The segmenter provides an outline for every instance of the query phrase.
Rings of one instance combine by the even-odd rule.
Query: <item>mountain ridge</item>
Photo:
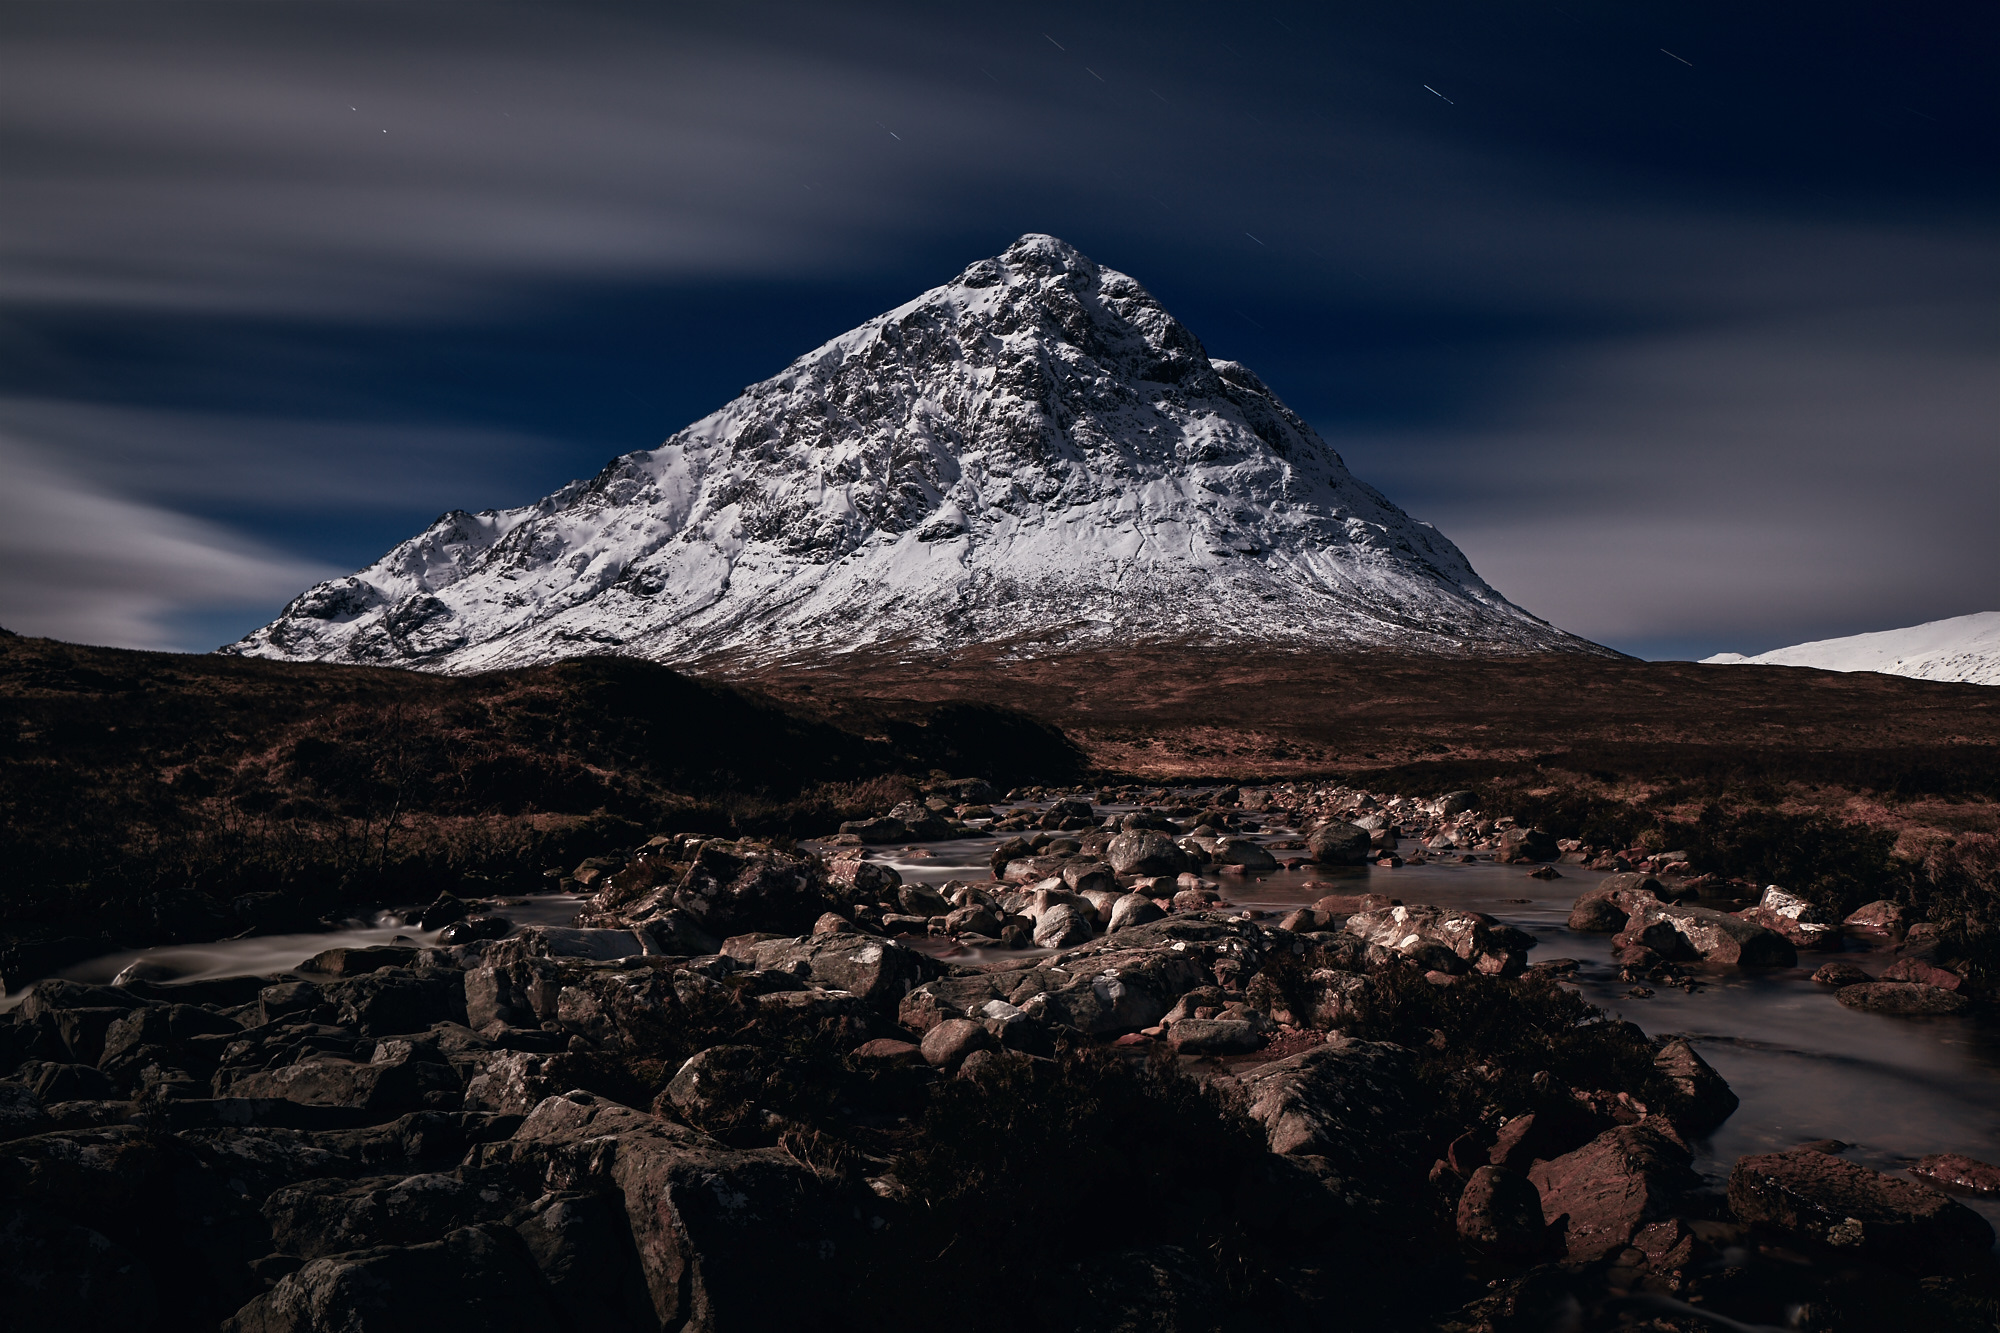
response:
[[[1871,671],[1937,681],[2000,685],[2000,610],[1943,619],[1913,626],[1793,645],[1750,656],[1724,652],[1701,660],[1704,664],[1797,666],[1836,671]]]
[[[610,651],[658,660],[759,662],[898,641],[920,651],[1011,641],[1029,652],[1088,644],[1180,641],[1448,652],[1611,652],[1536,619],[1485,583],[1451,542],[1351,475],[1336,452],[1243,365],[1214,358],[1135,281],[1050,236],[1031,234],[939,286],[824,344],[651,450],[630,454],[526,507],[471,514],[454,510],[359,573],[309,588],[273,622],[220,651],[291,660],[354,661],[464,673]]]

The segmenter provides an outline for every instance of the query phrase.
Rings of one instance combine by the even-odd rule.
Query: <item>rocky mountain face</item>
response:
[[[308,589],[275,621],[222,651],[271,658],[368,662],[461,673],[608,651],[666,661],[758,661],[872,645],[936,650],[999,641],[1034,649],[1143,642],[1231,643],[1434,652],[1606,652],[1529,615],[1483,582],[1453,543],[1353,477],[1335,452],[1243,365],[1209,358],[1198,340],[1133,279],[1097,264],[1056,238],[1031,234],[941,286],[820,347],[654,449],[619,457],[596,475],[519,509],[448,514],[359,573]]]

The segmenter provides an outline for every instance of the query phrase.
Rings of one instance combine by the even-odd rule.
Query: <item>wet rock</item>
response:
[[[1561,853],[1554,836],[1538,829],[1511,828],[1502,831],[1496,842],[1495,860],[1503,864],[1549,861],[1557,859]]]
[[[808,977],[819,986],[844,990],[870,1004],[894,1004],[911,989],[936,976],[936,965],[928,956],[883,939],[856,933],[766,940],[746,945],[737,956],[752,967]]]
[[[1489,1162],[1524,1174],[1538,1162],[1553,1160],[1582,1147],[1613,1124],[1577,1101],[1558,1101],[1531,1113],[1513,1118],[1500,1127],[1488,1152]]]
[[[1994,1243],[1993,1229],[1979,1214],[1927,1186],[1891,1177],[1835,1156],[1807,1150],[1741,1157],[1731,1173],[1727,1192],[1730,1208],[1741,1221],[1765,1226],[1854,1255],[1896,1264],[1924,1273],[1955,1273],[1984,1258]]]
[[[1475,1254],[1509,1263],[1529,1263],[1540,1257],[1547,1246],[1547,1230],[1539,1192],[1529,1177],[1504,1167],[1483,1164],[1473,1169],[1461,1194],[1456,1215],[1456,1226],[1461,1242]]]
[[[216,1095],[249,1099],[266,1098],[314,1106],[342,1106],[388,1119],[429,1104],[427,1094],[441,1094],[456,1104],[461,1092],[458,1078],[447,1065],[424,1062],[392,1064],[323,1059],[303,1062],[273,1070],[239,1074],[216,1088]]]
[[[1119,896],[1110,909],[1108,929],[1113,932],[1159,920],[1166,916],[1166,912],[1151,898],[1142,893],[1136,892]]]
[[[942,1021],[925,1032],[920,1049],[924,1060],[933,1067],[954,1071],[973,1052],[990,1048],[995,1041],[983,1024],[967,1019],[953,1018]]]
[[[1869,983],[1875,979],[1854,963],[1841,960],[1835,960],[1824,964],[1811,975],[1813,981],[1836,988]]]
[[[782,1149],[728,1150],[707,1136],[585,1093],[573,1092],[542,1102],[507,1143],[484,1145],[474,1163],[538,1173],[559,1172],[577,1189],[612,1189],[624,1201],[624,1212],[652,1307],[652,1326],[813,1328],[823,1324],[825,1299],[860,1255],[858,1237],[878,1225],[870,1206],[843,1195]]]
[[[507,937],[514,929],[513,923],[505,917],[490,915],[476,915],[461,918],[444,927],[439,936],[439,944],[446,947],[484,940],[495,940]]]
[[[1168,1029],[1167,1041],[1176,1055],[1205,1056],[1221,1056],[1245,1053],[1256,1050],[1264,1044],[1264,1039],[1257,1026],[1250,1021],[1220,1017],[1210,1019],[1188,1018],[1172,1024]]]
[[[297,970],[330,977],[356,977],[384,968],[408,968],[416,961],[418,950],[412,947],[390,945],[355,948],[337,948],[323,951],[300,963]]]
[[[469,1225],[503,1205],[499,1196],[483,1197],[479,1190],[448,1174],[419,1174],[402,1177],[378,1177],[359,1180],[325,1179],[308,1181],[276,1191],[265,1202],[263,1212],[270,1225],[273,1245],[278,1251],[304,1259],[387,1245],[412,1244],[435,1240],[460,1226]]]
[[[1835,994],[1841,1004],[1861,1011],[1896,1016],[1945,1016],[1963,1012],[1970,1002],[1960,993],[1921,983],[1895,982],[1872,982],[1842,986]]]
[[[1408,1052],[1395,1045],[1335,1036],[1324,1045],[1253,1069],[1240,1077],[1246,1113],[1264,1129],[1268,1146],[1274,1153],[1323,1157],[1339,1176],[1375,1190],[1392,1188],[1397,1181],[1411,1189],[1421,1183],[1418,1143],[1411,1129],[1415,1122],[1415,1091]]]
[[[1984,1195],[2000,1194],[2000,1168],[1959,1154],[1948,1153],[1925,1156],[1909,1168],[1912,1174],[1930,1181]]]
[[[1423,941],[1438,945],[1455,957],[1460,966],[1447,968],[1457,973],[1468,966],[1501,975],[1518,975],[1525,967],[1525,950],[1535,944],[1533,937],[1483,914],[1419,904],[1358,913],[1348,919],[1345,930],[1369,944],[1403,954],[1434,968],[1436,963],[1420,955]]]
[[[1192,868],[1186,853],[1169,837],[1156,831],[1147,830],[1121,833],[1106,846],[1104,858],[1117,874],[1145,876],[1175,875]]]
[[[516,1216],[511,1223],[530,1251],[562,1318],[555,1327],[602,1333],[623,1333],[657,1326],[639,1269],[638,1258],[621,1204],[613,1195],[587,1192],[554,1192],[537,1199],[525,1216]]]
[[[456,971],[434,970],[421,977],[399,969],[384,969],[323,987],[325,1000],[336,1009],[336,1022],[371,1036],[424,1031],[437,1022],[465,1023],[468,1017],[464,976]]]
[[[1859,907],[1844,918],[1843,924],[1856,929],[1884,933],[1893,933],[1903,930],[1908,922],[1907,910],[1901,906],[1888,900],[1878,900]]]
[[[1628,918],[1628,924],[1611,940],[1614,956],[1629,964],[1650,967],[1661,961],[1691,961],[1700,957],[1694,946],[1672,921],[1658,917],[1648,920],[1643,915],[1637,919]]]
[[[1725,1081],[1684,1038],[1675,1038],[1665,1044],[1655,1057],[1655,1066],[1672,1087],[1674,1095],[1670,1113],[1677,1128],[1684,1134],[1704,1135],[1725,1121],[1739,1107],[1740,1101]]]
[[[1669,903],[1654,907],[1638,903],[1626,933],[1664,922],[1680,934],[1703,961],[1745,967],[1789,967],[1797,964],[1797,948],[1785,937],[1769,929],[1719,911],[1683,903]]]
[[[1064,949],[1086,942],[1093,933],[1090,918],[1074,904],[1056,903],[1043,910],[1036,919],[1032,938],[1037,946],[1047,948]]]
[[[440,930],[470,915],[472,910],[470,904],[448,892],[440,894],[421,914],[417,922],[423,930]]]
[[[1882,972],[1879,980],[1886,982],[1902,982],[1922,984],[1950,991],[1957,991],[1964,985],[1964,979],[1957,973],[1920,958],[1906,957],[1894,962]]]
[[[391,1333],[453,1327],[479,1328],[486,1333],[542,1333],[555,1325],[556,1310],[532,1255],[516,1231],[494,1222],[455,1230],[441,1240],[422,1244],[386,1247],[313,1260],[280,1280],[271,1291],[250,1302],[224,1325],[225,1333],[318,1333],[335,1328],[360,1333]]]
[[[1615,895],[1600,888],[1591,890],[1578,897],[1567,920],[1567,929],[1581,933],[1615,933],[1623,930],[1630,915],[1618,902]]]
[[[479,1062],[479,1071],[465,1081],[463,1110],[524,1115],[549,1096],[563,1090],[553,1067],[556,1056],[547,1053],[504,1050],[491,1053]]]
[[[911,839],[911,829],[902,820],[889,816],[879,816],[873,818],[843,822],[837,830],[840,834],[858,837],[864,844],[877,845],[907,842]]]
[[[1577,1150],[1531,1167],[1527,1175],[1539,1190],[1545,1220],[1552,1224],[1566,1218],[1562,1231],[1564,1250],[1571,1261],[1592,1261],[1627,1247],[1646,1224],[1665,1218],[1679,1197],[1700,1184],[1692,1168],[1692,1154],[1678,1138],[1645,1122],[1612,1128]]]
[[[1319,827],[1306,836],[1306,852],[1317,865],[1366,865],[1368,861],[1368,829],[1335,820]]]
[[[969,933],[997,937],[1002,929],[1001,917],[994,909],[980,904],[956,909],[946,915],[944,925],[947,932],[955,935]]]
[[[1246,839],[1227,837],[1217,840],[1211,858],[1218,865],[1236,867],[1245,873],[1263,873],[1279,869],[1277,859],[1259,843]]]
[[[661,1100],[671,1106],[689,1124],[719,1133],[747,1114],[755,1114],[755,1102],[761,1094],[769,1062],[763,1051],[754,1046],[732,1044],[713,1046],[688,1057],[661,1093]]]

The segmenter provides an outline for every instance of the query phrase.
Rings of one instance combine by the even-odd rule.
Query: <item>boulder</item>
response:
[[[991,1048],[995,1042],[984,1024],[967,1019],[953,1018],[942,1021],[925,1032],[920,1049],[924,1060],[933,1067],[954,1071],[972,1052]]]
[[[475,915],[462,918],[444,927],[437,938],[441,948],[471,943],[477,941],[503,939],[513,932],[513,922],[507,918],[493,915]]]
[[[1922,984],[1957,992],[1964,984],[1964,979],[1957,973],[1918,957],[1905,957],[1897,960],[1884,970],[1879,979],[1886,982],[1904,982]]]
[[[389,945],[352,948],[336,948],[323,951],[299,963],[298,971],[333,977],[356,977],[384,968],[408,968],[416,961],[418,950],[414,947]]]
[[[1366,864],[1370,848],[1370,830],[1343,821],[1331,821],[1313,829],[1306,839],[1306,848],[1312,860],[1319,865],[1349,866]]]
[[[271,1070],[235,1075],[216,1095],[250,1099],[265,1098],[315,1106],[341,1106],[364,1112],[386,1120],[429,1104],[428,1094],[439,1094],[455,1104],[460,1096],[460,1081],[448,1065],[414,1061],[402,1063],[365,1063],[335,1059],[315,1059]]]
[[[1076,905],[1068,903],[1055,903],[1045,908],[1036,918],[1032,937],[1036,945],[1046,948],[1064,949],[1086,942],[1092,935],[1090,917]]]
[[[1153,899],[1142,893],[1134,892],[1120,896],[1114,901],[1108,919],[1108,929],[1112,932],[1162,919],[1167,914]]]
[[[1675,1201],[1701,1183],[1692,1168],[1692,1154],[1679,1138],[1644,1121],[1609,1129],[1576,1151],[1533,1165],[1527,1175],[1539,1191],[1545,1220],[1552,1224],[1562,1222],[1563,1247],[1570,1260],[1581,1262],[1597,1259],[1629,1246],[1644,1226],[1668,1216]]]
[[[1533,937],[1481,913],[1417,904],[1357,913],[1347,920],[1345,931],[1367,943],[1423,961],[1420,945],[1425,942],[1440,946],[1462,963],[1452,971],[1464,971],[1466,965],[1502,975],[1518,975],[1525,967],[1525,951],[1536,943]]]
[[[1552,861],[1557,859],[1561,853],[1554,836],[1539,829],[1510,828],[1502,831],[1496,841],[1495,861],[1505,864]]]
[[[387,1245],[409,1245],[434,1240],[459,1227],[470,1225],[494,1208],[477,1189],[449,1174],[419,1174],[350,1180],[337,1178],[311,1180],[277,1190],[264,1202],[263,1213],[270,1225],[274,1250],[304,1259]]]
[[[1835,988],[1868,983],[1875,979],[1856,964],[1842,960],[1834,960],[1824,964],[1813,973],[1812,980]]]
[[[708,1136],[583,1092],[571,1092],[542,1102],[506,1143],[482,1145],[472,1163],[564,1177],[572,1189],[616,1191],[651,1304],[649,1328],[815,1328],[824,1324],[826,1293],[839,1288],[862,1254],[862,1237],[883,1225],[872,1194],[850,1196],[781,1149],[728,1150]]]
[[[1119,833],[1105,848],[1104,858],[1117,875],[1155,876],[1175,875],[1192,868],[1186,853],[1167,835],[1153,830],[1140,830]]]
[[[225,1333],[316,1333],[336,1329],[362,1333],[407,1333],[440,1328],[479,1328],[485,1333],[539,1333],[556,1326],[556,1313],[546,1284],[520,1235],[504,1225],[489,1223],[455,1230],[441,1240],[422,1244],[383,1247],[314,1260],[279,1280],[272,1290],[250,1302],[224,1325]]]
[[[902,820],[889,816],[879,816],[873,818],[843,822],[838,829],[839,834],[858,837],[864,844],[876,845],[908,842],[911,837],[911,830]]]
[[[1577,897],[1567,921],[1567,929],[1580,933],[1615,933],[1623,930],[1630,914],[1619,904],[1613,895],[1601,889],[1593,889]]]
[[[1746,967],[1789,967],[1797,964],[1797,948],[1781,934],[1726,913],[1684,903],[1652,905],[1635,903],[1626,934],[1664,922],[1681,935],[1702,961]]]
[[[1893,982],[1870,982],[1842,986],[1836,993],[1837,1000],[1845,1006],[1866,1012],[1899,1016],[1941,1016],[1962,1013],[1970,1002],[1960,993],[1921,983]]]
[[[524,1115],[546,1098],[562,1090],[550,1067],[557,1057],[551,1054],[504,1050],[491,1053],[481,1060],[478,1071],[466,1080],[463,1099],[463,1110]]]
[[[1263,1046],[1264,1040],[1256,1025],[1247,1020],[1223,1017],[1209,1019],[1189,1018],[1173,1023],[1168,1029],[1167,1038],[1170,1047],[1176,1055],[1203,1056],[1219,1056],[1246,1053]]]
[[[628,1224],[619,1200],[608,1193],[557,1191],[538,1198],[524,1217],[517,1215],[511,1221],[535,1261],[562,1319],[554,1327],[603,1333],[641,1329],[655,1323],[650,1298],[638,1268]]]
[[[1740,1102],[1727,1083],[1684,1038],[1676,1038],[1667,1042],[1655,1056],[1655,1066],[1673,1089],[1673,1103],[1669,1111],[1674,1124],[1683,1134],[1704,1135],[1724,1122],[1738,1107]]]
[[[1418,1117],[1409,1053],[1400,1046],[1336,1036],[1324,1045],[1250,1070],[1239,1077],[1246,1112],[1264,1131],[1269,1148],[1278,1154],[1320,1156],[1343,1179],[1364,1184],[1364,1192],[1413,1191],[1421,1182],[1420,1142],[1414,1130]]]
[[[1911,1173],[1930,1181],[1984,1195],[2000,1194],[2000,1168],[1959,1154],[1946,1153],[1930,1155],[1919,1159],[1910,1169]]]
[[[911,989],[936,976],[937,965],[926,955],[878,937],[850,933],[821,935],[791,939],[768,939],[745,946],[740,957],[753,968],[786,972],[809,978],[818,986],[846,991],[871,1004],[895,1004]]]
[[[1279,866],[1276,858],[1260,844],[1245,838],[1225,837],[1216,841],[1211,859],[1218,865],[1237,867],[1245,873],[1261,873],[1278,870]]]
[[[1907,909],[1889,900],[1877,900],[1855,909],[1844,918],[1843,924],[1855,929],[1882,933],[1893,933],[1903,930],[1907,926],[1908,916]]]
[[[14,1205],[0,1210],[0,1326],[26,1333],[60,1329],[73,1333],[126,1333],[156,1327],[161,1313],[158,1287],[148,1266],[129,1250],[93,1228],[75,1223],[45,1209]]]
[[[1808,1149],[1748,1156],[1738,1160],[1729,1178],[1727,1201],[1740,1221],[1763,1226],[1861,1257],[1891,1263],[1925,1274],[1955,1273],[1983,1260],[1994,1245],[1994,1230],[1979,1214],[1930,1187],[1883,1174],[1836,1156]]]
[[[1472,1171],[1461,1194],[1456,1215],[1456,1227],[1462,1244],[1479,1256],[1511,1263],[1529,1263],[1540,1257],[1546,1247],[1548,1233],[1539,1192],[1527,1175],[1495,1165],[1480,1165]]]

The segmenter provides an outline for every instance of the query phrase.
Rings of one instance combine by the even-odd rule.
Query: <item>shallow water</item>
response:
[[[1434,862],[1404,867],[1274,872],[1254,878],[1215,877],[1230,903],[1279,914],[1331,893],[1380,893],[1400,900],[1481,911],[1537,937],[1530,961],[1569,957],[1581,964],[1574,978],[1584,998],[1654,1035],[1684,1034],[1728,1081],[1742,1105],[1710,1138],[1695,1143],[1698,1170],[1720,1187],[1737,1157],[1833,1138],[1855,1145],[1844,1156],[1881,1170],[1896,1172],[1924,1154],[1953,1151],[2000,1163],[2000,1034],[1976,1019],[1914,1019],[1862,1013],[1837,1004],[1832,989],[1810,981],[1810,973],[1832,954],[1803,954],[1798,969],[1745,971],[1721,968],[1700,974],[1696,993],[1656,986],[1652,998],[1636,998],[1618,977],[1608,935],[1570,933],[1565,924],[1574,899],[1602,876],[1577,866],[1560,866],[1561,879],[1541,882],[1518,866]],[[929,845],[933,856],[914,860],[892,851],[880,857],[912,881],[985,880],[993,837]],[[2000,1228],[2000,1201],[1960,1197]],[[1848,954],[1866,968],[1879,970],[1863,952]]]
[[[200,943],[167,945],[110,953],[61,970],[58,977],[102,985],[134,962],[149,962],[173,969],[173,980],[188,981],[288,971],[324,950],[404,943],[423,945],[435,944],[439,932],[397,924],[388,913],[379,913],[373,922],[351,921],[345,929],[323,932],[268,935]],[[503,916],[517,925],[536,924],[571,925],[583,899],[572,894],[539,894],[496,902],[489,914]],[[0,1012],[9,1011],[25,997],[26,986],[0,1000]]]
[[[1595,872],[1564,865],[1556,881],[1535,880],[1518,866],[1437,862],[1402,867],[1272,872],[1258,877],[1216,877],[1229,901],[1241,907],[1281,914],[1330,893],[1381,893],[1400,900],[1480,911],[1531,933],[1539,942],[1530,959],[1577,959],[1575,982],[1586,999],[1656,1035],[1685,1034],[1731,1085],[1742,1105],[1709,1139],[1696,1142],[1697,1168],[1719,1186],[1737,1157],[1832,1137],[1855,1145],[1847,1157],[1892,1172],[1924,1154],[1949,1151],[2000,1162],[2000,1034],[1979,1021],[1961,1018],[1913,1019],[1860,1013],[1838,1005],[1831,990],[1810,981],[1810,971],[1831,955],[1803,955],[1801,968],[1744,972],[1721,968],[1702,975],[1695,994],[1658,986],[1652,998],[1636,998],[1617,976],[1608,936],[1571,934],[1565,924],[1573,900],[1600,877]],[[65,978],[104,983],[134,960],[166,964],[187,980],[287,970],[321,950],[398,942],[434,943],[437,933],[391,924],[386,917],[336,932],[262,937],[120,952],[66,969]],[[955,879],[989,882],[988,858],[1000,837],[987,835],[903,849],[870,851],[909,881],[934,885]],[[491,910],[520,924],[570,924],[581,900],[574,895],[548,894],[509,900]],[[953,961],[975,962],[1050,952],[956,950]],[[2000,1200],[1964,1199],[2000,1227]],[[20,1002],[19,992],[0,1001],[0,1011]],[[1283,830],[1266,830],[1266,840],[1288,836]]]

